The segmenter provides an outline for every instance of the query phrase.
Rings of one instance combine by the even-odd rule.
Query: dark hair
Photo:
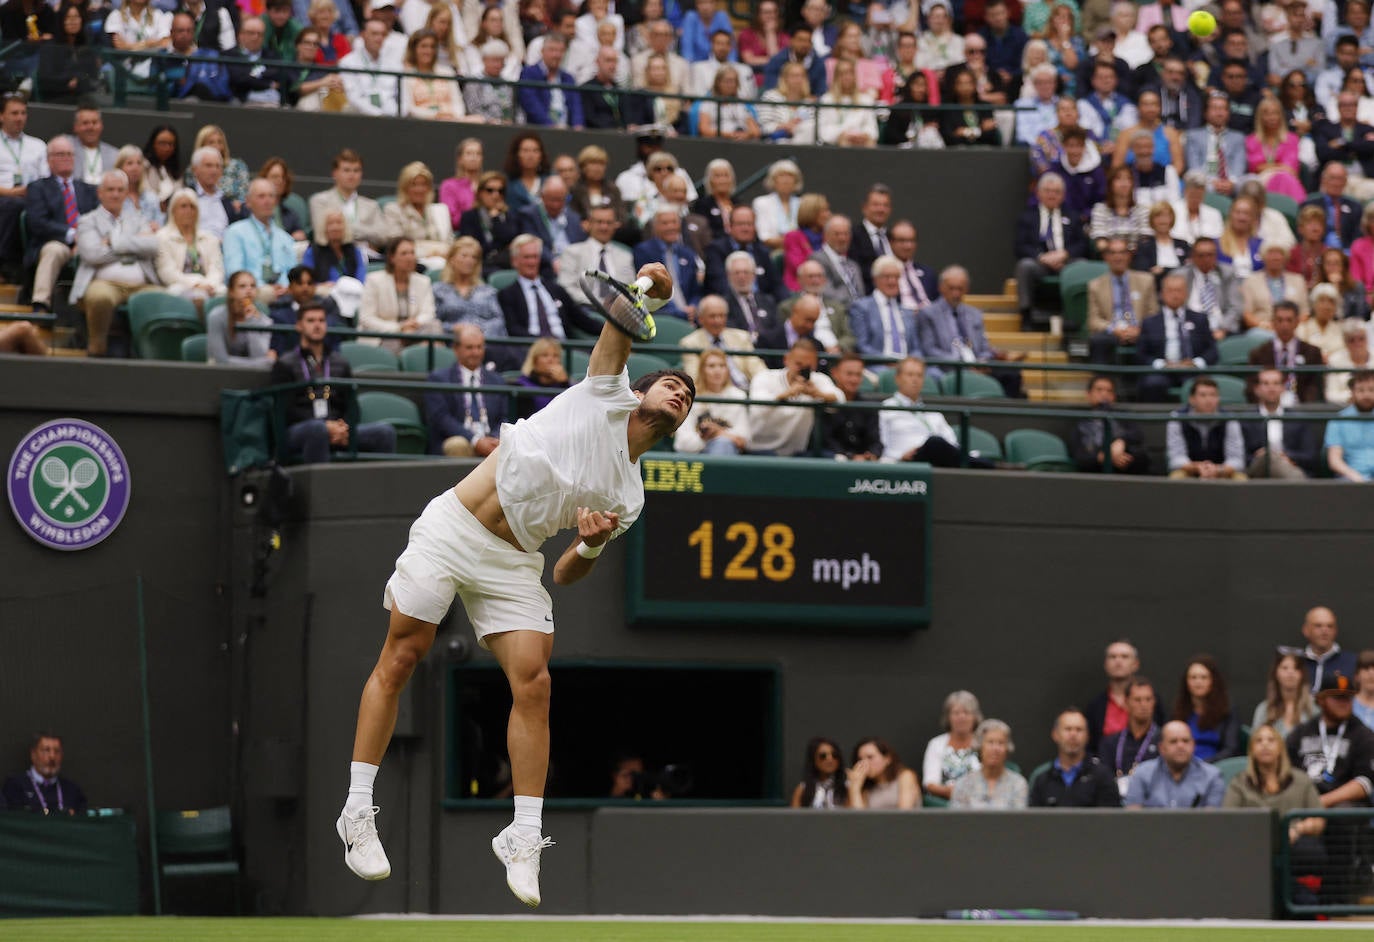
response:
[[[1073,140],[1086,144],[1087,140],[1087,131],[1081,127],[1076,126],[1066,129],[1061,136],[1061,143],[1066,143]]]
[[[1111,384],[1114,392],[1118,391],[1114,377],[1110,375],[1102,373],[1095,373],[1091,375],[1086,388],[1089,392],[1099,381],[1105,381]]]
[[[805,751],[806,755],[802,778],[802,791],[800,801],[801,807],[810,807],[818,786],[823,783],[828,783],[832,791],[836,805],[848,805],[848,797],[842,751],[836,742],[826,737],[815,737],[808,741]],[[826,778],[821,777],[816,764],[816,754],[822,746],[829,746],[839,761],[836,771]]]
[[[294,177],[286,160],[278,156],[272,156],[265,161],[257,172],[257,178],[267,178],[267,174],[273,167],[280,166],[283,173],[283,189],[279,196],[279,202],[291,193],[294,181]]]
[[[1355,36],[1348,33],[1337,38],[1335,44],[1335,48],[1346,46],[1355,46],[1358,50],[1359,44],[1359,39]]]
[[[33,733],[30,740],[30,750],[36,749],[43,739],[54,739],[61,743],[63,738],[58,734],[50,730],[42,729]]]
[[[1222,70],[1224,75],[1225,70],[1229,68],[1238,67],[1245,71],[1248,80],[1249,74],[1249,68],[1248,63],[1238,58],[1229,58],[1224,61],[1222,65]],[[1344,38],[1349,38],[1353,39],[1353,37],[1341,37]]]
[[[1215,729],[1230,715],[1231,709],[1227,687],[1219,666],[1211,655],[1199,654],[1190,659],[1185,666],[1174,707],[1172,720],[1187,722],[1194,711],[1191,697],[1188,690],[1187,675],[1192,666],[1201,665],[1210,673],[1211,688],[1205,699],[1202,710],[1198,715],[1198,729]]]
[[[1154,685],[1150,680],[1142,675],[1137,674],[1131,677],[1125,688],[1124,694],[1128,699],[1133,689],[1139,687],[1149,687],[1153,693],[1157,696]]]
[[[179,179],[183,172],[180,149],[180,138],[175,128],[167,124],[162,124],[153,128],[147,139],[143,152],[151,167],[162,167],[174,179]],[[164,133],[172,133],[175,143],[171,156],[164,164],[156,156],[154,145],[157,137]]]
[[[684,371],[675,368],[671,369],[658,370],[642,375],[631,384],[631,390],[635,392],[642,392],[647,393],[656,383],[665,378],[670,377],[676,378],[686,386],[692,399],[695,400],[696,390],[694,379]]]
[[[1366,650],[1360,652],[1357,659],[1357,671],[1370,667],[1374,667],[1374,650]]]
[[[303,265],[296,265],[287,272],[288,284],[300,284],[308,274],[314,280],[314,272],[310,268]]]
[[[874,737],[861,738],[854,748],[852,764],[858,762],[859,756],[859,751],[864,745],[871,744],[885,757],[889,760],[888,766],[878,779],[866,779],[861,789],[866,792],[870,790],[878,784],[887,784],[895,780],[905,768],[895,750],[884,740]]]
[[[1366,382],[1374,381],[1374,370],[1365,369],[1353,371],[1348,381],[1348,386],[1352,391],[1358,384]]]
[[[549,174],[549,167],[547,151],[539,134],[532,131],[523,131],[512,137],[509,143],[503,165],[503,169],[508,179],[517,181],[522,175],[518,159],[518,153],[521,146],[526,140],[532,140],[538,144],[540,149],[540,163],[536,171],[541,176]]]
[[[58,41],[74,46],[83,46],[88,44],[89,39],[87,29],[88,22],[87,5],[79,0],[64,0],[57,12],[56,17]],[[68,38],[63,31],[66,15],[72,8],[77,11],[81,20],[81,25],[68,44]]]
[[[1217,245],[1217,241],[1215,238],[1206,236],[1199,236],[1195,241],[1193,246],[1194,250],[1203,242],[1207,242],[1215,247]]]
[[[1093,73],[1094,77],[1098,71],[1108,71],[1115,77],[1117,74],[1115,64],[1112,62],[1101,60],[1094,60]]]
[[[1282,300],[1273,304],[1272,309],[1272,313],[1277,313],[1279,309],[1283,309],[1293,314],[1295,317],[1300,316],[1300,311],[1296,303],[1288,300]]]
[[[327,313],[328,309],[322,299],[316,298],[309,299],[300,305],[297,311],[296,320],[299,322],[308,311],[317,310]]]
[[[414,240],[404,236],[401,236],[387,243],[384,250],[385,260],[385,270],[389,273],[394,273],[394,262],[396,254],[402,244],[407,243],[414,245]]]
[[[1195,390],[1200,387],[1208,387],[1219,391],[1219,385],[1212,377],[1203,375],[1196,378],[1193,383],[1192,389]]]
[[[331,171],[338,169],[341,164],[346,163],[357,163],[361,165],[363,162],[361,157],[357,152],[350,148],[344,148],[335,154],[332,160],[331,167]]]
[[[833,361],[830,368],[832,371],[837,367],[845,363],[854,362],[858,362],[861,366],[865,365],[863,357],[855,352],[848,352]]]
[[[230,274],[226,280],[226,288],[232,290],[236,281],[241,277],[247,277],[256,280],[254,273],[246,269],[240,269]]]

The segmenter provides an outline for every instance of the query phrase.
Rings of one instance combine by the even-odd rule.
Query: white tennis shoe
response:
[[[345,809],[337,819],[336,830],[346,849],[344,861],[349,869],[364,880],[374,881],[386,879],[391,873],[391,867],[378,835],[375,819],[380,810],[376,805],[351,814]]]
[[[519,900],[531,908],[538,907],[541,900],[538,880],[541,849],[555,845],[550,837],[535,841],[520,837],[516,832],[515,825],[510,824],[492,840],[492,848],[496,858],[506,867],[508,887]]]

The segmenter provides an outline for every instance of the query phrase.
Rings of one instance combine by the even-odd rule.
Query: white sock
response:
[[[380,766],[368,763],[355,761],[350,763],[350,784],[344,810],[351,814],[373,806],[373,785]]]
[[[516,795],[514,799],[514,824],[518,832],[524,837],[538,838],[542,831],[542,814],[543,798]]]

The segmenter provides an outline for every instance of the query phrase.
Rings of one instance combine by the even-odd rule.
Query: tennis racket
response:
[[[69,495],[84,509],[89,510],[90,505],[79,492],[95,483],[99,476],[99,469],[95,462],[89,458],[81,458],[70,469],[60,458],[53,456],[45,460],[40,467],[40,474],[49,486],[62,489],[50,503],[50,509],[54,509]]]
[[[643,276],[628,286],[600,270],[587,270],[580,277],[580,287],[595,309],[620,330],[636,340],[651,341],[656,335],[655,322],[647,307],[646,296],[653,283],[652,279]]]

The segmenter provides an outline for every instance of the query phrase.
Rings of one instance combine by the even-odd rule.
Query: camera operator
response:
[[[789,405],[752,405],[750,412],[752,435],[749,442],[749,452],[756,454],[790,456],[810,452],[812,432],[815,422],[815,410],[809,406],[792,404],[844,402],[844,397],[827,375],[817,372],[820,349],[814,340],[803,338],[793,343],[784,358],[784,367],[757,374],[751,384],[749,398],[756,403],[763,402],[789,403]]]

